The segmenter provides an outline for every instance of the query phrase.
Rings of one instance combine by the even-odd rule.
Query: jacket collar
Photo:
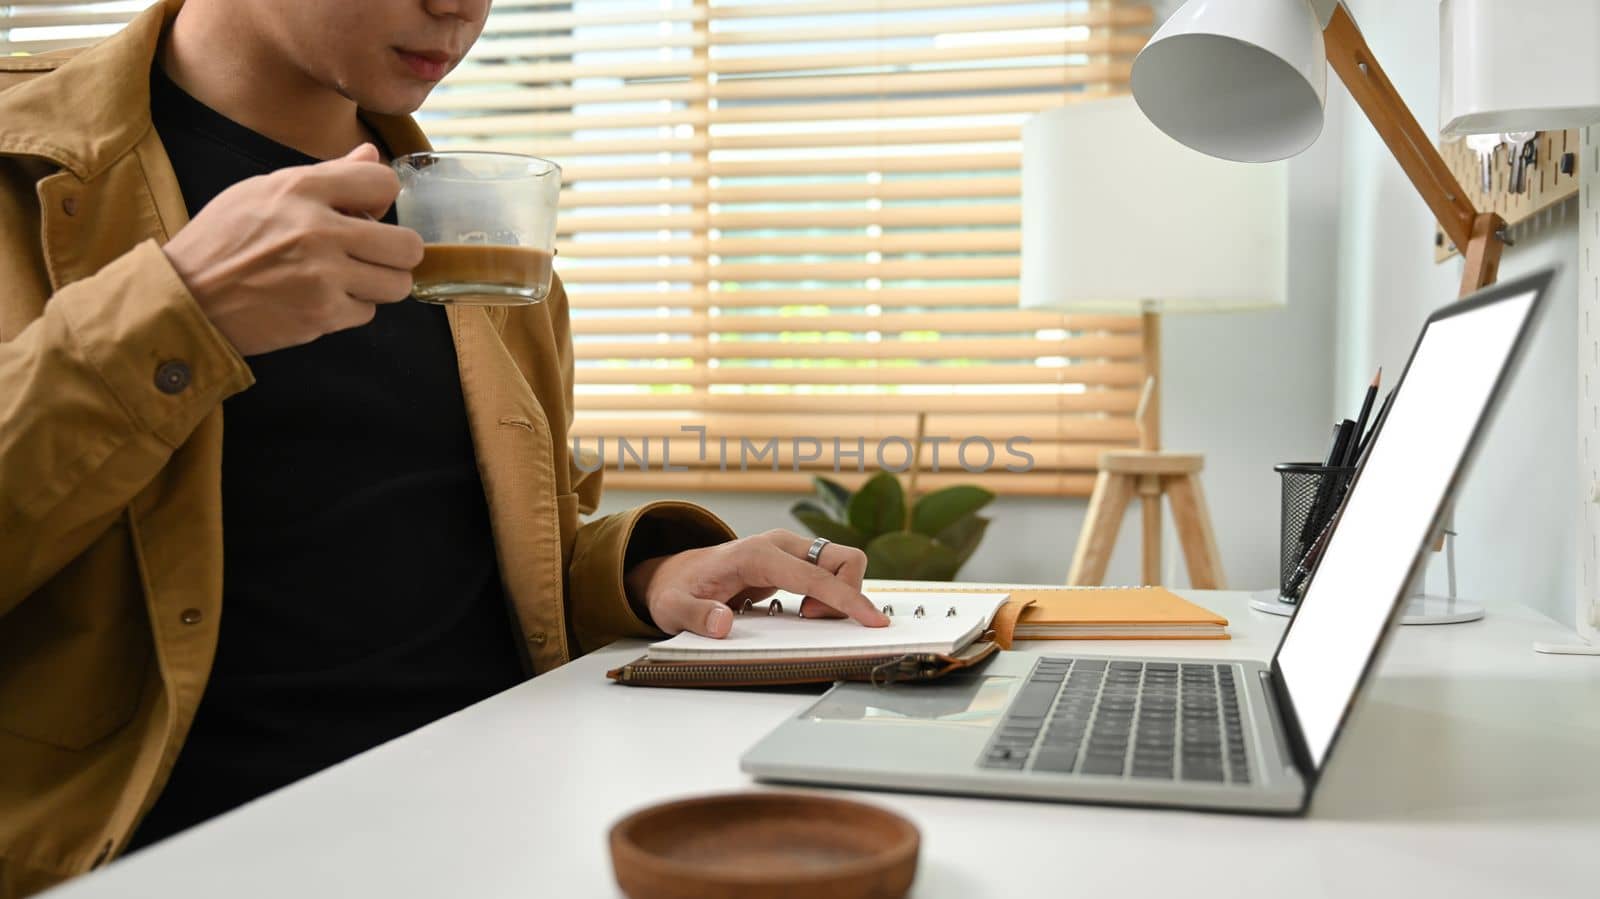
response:
[[[55,69],[0,92],[0,154],[43,157],[72,172],[81,180],[91,180],[134,147],[152,126],[148,74],[167,26],[176,15],[183,0],[164,0],[137,16],[125,29],[59,63],[40,60],[37,67]],[[362,111],[362,116],[396,155],[430,148],[426,138],[410,116],[387,116]],[[11,61],[14,68],[35,68],[33,60]]]

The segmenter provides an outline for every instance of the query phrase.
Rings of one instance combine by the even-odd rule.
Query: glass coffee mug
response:
[[[548,296],[552,279],[555,226],[561,180],[561,167],[545,159],[515,154],[468,151],[426,152],[407,154],[391,161],[402,185],[395,204],[399,224],[417,231],[424,241],[424,260],[413,270],[414,298],[438,304],[508,305],[540,303]]]

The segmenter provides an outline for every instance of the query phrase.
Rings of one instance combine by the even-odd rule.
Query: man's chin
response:
[[[377,114],[392,116],[408,115],[417,111],[421,106],[431,91],[431,85],[425,86],[413,82],[405,85],[386,85],[377,89],[345,92],[345,96],[355,102],[360,109]]]

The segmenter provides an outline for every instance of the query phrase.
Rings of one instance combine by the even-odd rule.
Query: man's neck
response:
[[[320,159],[338,158],[370,136],[358,117],[356,102],[315,81],[279,54],[246,22],[240,20],[238,6],[191,0],[180,9],[156,61],[179,87],[217,112],[277,142]]]

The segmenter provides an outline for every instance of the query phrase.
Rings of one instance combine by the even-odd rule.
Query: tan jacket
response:
[[[35,891],[115,857],[163,787],[205,688],[223,614],[220,470],[223,399],[252,386],[252,370],[204,316],[158,246],[187,222],[180,187],[150,119],[147,77],[175,1],[145,12],[123,32],[75,56],[0,58],[0,897]],[[686,503],[662,503],[580,524],[599,498],[599,477],[581,473],[568,458],[574,369],[566,296],[558,283],[547,303],[518,309],[451,307],[449,319],[502,574],[534,674],[546,671],[620,636],[655,633],[631,608],[622,585],[624,558],[636,525],[650,517],[645,555],[718,542],[733,536],[714,516]],[[397,154],[428,147],[410,117],[365,117]]]

